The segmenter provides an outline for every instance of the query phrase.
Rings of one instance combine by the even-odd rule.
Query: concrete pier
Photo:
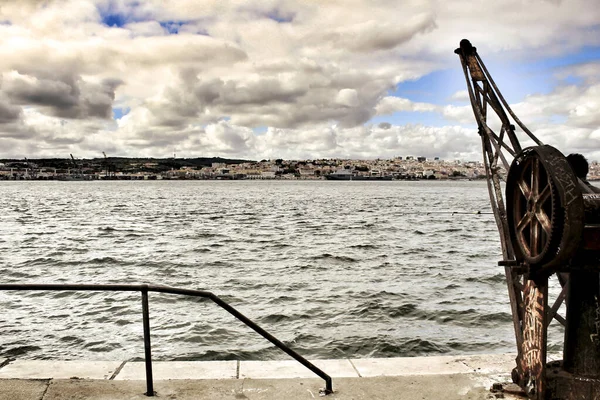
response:
[[[514,355],[473,355],[400,358],[317,360],[310,361],[333,377],[334,393],[322,399],[380,399],[384,400],[421,399],[493,399],[498,397],[489,390],[494,383],[510,382],[510,371],[515,366]],[[324,388],[324,381],[294,360],[262,361],[153,362],[154,387],[157,399],[254,399],[259,400],[282,399],[313,399],[319,397],[319,389]],[[0,360],[0,400],[117,399],[149,399],[144,394],[146,388],[144,362],[102,361]],[[518,398],[504,393],[504,399]]]

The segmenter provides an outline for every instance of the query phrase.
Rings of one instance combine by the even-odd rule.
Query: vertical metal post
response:
[[[147,388],[146,396],[154,396],[155,394],[153,387],[153,378],[152,369],[151,350],[150,329],[149,316],[148,293],[148,286],[144,284],[141,291],[142,295],[143,323],[145,353],[146,380]]]
[[[600,306],[599,302],[600,292],[599,275],[597,271],[576,270],[572,269],[570,273],[569,287],[567,306],[567,323],[565,331],[564,352],[564,370],[583,378],[600,379]]]

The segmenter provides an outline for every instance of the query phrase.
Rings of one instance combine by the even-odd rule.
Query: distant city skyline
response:
[[[274,159],[264,160],[251,160],[216,158],[112,158],[77,159],[69,158],[6,160],[0,159],[0,180],[108,180],[205,179],[312,179],[349,180],[354,177],[358,180],[470,179],[481,179],[485,177],[485,167],[482,161],[443,160],[436,157],[432,159],[408,156],[389,159],[357,160],[351,159],[317,159],[295,160]],[[595,180],[600,179],[600,165],[596,162],[591,162],[589,168],[588,179]]]
[[[210,156],[180,157],[175,155],[170,157],[123,156],[75,157],[75,160],[101,160],[107,158],[154,159],[166,160],[171,159],[183,160],[188,159],[203,159],[220,158],[230,160],[241,160],[249,162],[275,161],[280,159],[287,162],[318,161],[318,160],[357,161],[373,162],[379,160],[392,160],[396,159],[405,160],[416,160],[423,157],[426,161],[441,161],[452,162],[456,161],[467,162],[481,162],[481,159],[473,159],[469,160],[465,159],[444,159],[438,156],[428,157],[413,155],[400,155],[389,157],[361,158],[346,158],[332,157],[292,159],[274,158],[263,158],[259,157],[249,158]],[[0,160],[21,161],[25,161],[54,159],[71,160],[70,156],[64,157],[40,157],[26,156],[19,158],[4,158],[0,157]]]
[[[332,158],[363,160],[411,155],[448,160],[480,161],[480,142],[458,57],[452,52],[465,37],[476,46],[497,84],[521,120],[543,141],[566,153],[579,152],[591,160],[600,160],[600,38],[598,31],[600,8],[586,0],[549,0],[489,2],[416,0],[408,2],[269,0],[254,3],[220,0],[175,0],[170,2],[117,0],[28,0],[3,2],[0,11],[0,158],[83,158],[122,157],[189,158],[213,156],[254,160],[279,158],[289,160]]]

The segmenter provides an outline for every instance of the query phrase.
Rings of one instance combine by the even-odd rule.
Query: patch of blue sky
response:
[[[264,134],[267,132],[268,128],[267,126],[260,126],[258,127],[252,128],[253,131],[255,135],[259,136]]]
[[[120,119],[124,116],[128,114],[130,112],[130,108],[129,107],[126,107],[122,108],[113,108],[113,119],[116,120]]]
[[[570,66],[574,66],[591,62],[596,62],[600,61],[600,47],[592,47],[588,46],[582,48],[577,52],[567,54],[557,57],[535,60],[530,63],[518,65],[515,67],[517,73],[521,73],[528,78],[534,77],[538,77],[542,79],[548,84],[547,91],[557,85],[561,84],[576,85],[580,85],[584,80],[580,77],[572,75],[561,76],[560,79],[556,77],[556,73]]]
[[[600,46],[585,46],[576,52],[566,54],[559,57],[556,57],[538,60],[527,65],[534,69],[545,69],[549,68],[554,69],[567,66],[586,63],[600,60]]]
[[[177,20],[161,19],[146,12],[140,7],[140,3],[136,1],[127,3],[127,8],[117,7],[111,0],[107,4],[96,7],[100,16],[102,24],[111,27],[120,28],[130,23],[149,21],[156,20],[165,30],[168,34],[173,35],[179,34],[183,26],[193,21],[191,20]],[[208,36],[208,31],[201,29],[194,29],[197,34]]]
[[[9,20],[0,20],[0,25],[11,26],[12,24],[13,23]]]
[[[517,62],[513,60],[495,59],[485,65],[508,102],[520,101],[528,94],[548,94],[559,85],[569,84],[578,85],[582,83],[583,79],[570,75],[558,79],[556,73],[567,67],[600,60],[600,47],[591,47],[587,46],[573,52],[559,56],[534,59],[527,59]]]
[[[186,21],[163,21],[159,24],[170,34],[178,34],[181,27],[187,23]]]
[[[539,94],[550,94],[558,85],[565,84],[580,84],[582,80],[572,76],[565,80],[559,80],[556,76],[556,72],[567,65],[567,59],[563,58],[559,59],[552,59],[540,60],[529,63],[524,62],[519,64],[503,61],[493,62],[486,66],[492,77],[502,93],[509,103],[519,102],[528,95]]]
[[[549,122],[553,124],[564,124],[567,122],[568,118],[566,115],[552,115],[550,118]]]
[[[483,56],[485,65],[502,94],[509,103],[515,103],[523,100],[527,95],[536,94],[548,94],[559,84],[579,84],[583,81],[573,76],[568,76],[561,81],[557,79],[556,72],[565,67],[578,64],[600,60],[600,47],[584,47],[580,51],[560,56],[534,60],[527,59],[522,61],[503,59],[497,57],[487,60]],[[406,98],[415,102],[425,102],[439,105],[444,104],[459,104],[464,102],[454,102],[450,98],[455,92],[467,90],[466,82],[457,56],[455,67],[436,71],[415,80],[402,82],[393,90],[388,91],[388,95]]]
[[[284,13],[280,10],[276,8],[276,9],[272,10],[266,14],[267,18],[268,18],[275,21],[279,23],[289,23],[293,21],[295,15],[292,13]]]
[[[459,63],[458,68],[441,70],[435,71],[420,78],[415,80],[401,82],[395,89],[388,91],[388,95],[391,96],[406,98],[414,102],[422,102],[440,105],[448,104],[452,95],[458,91],[466,89],[465,82]]]
[[[102,23],[107,26],[110,27],[123,27],[128,21],[127,17],[125,15],[117,13],[111,13],[107,14],[103,14],[101,17],[102,17]]]
[[[119,8],[111,0],[107,4],[98,6],[97,9],[101,19],[101,23],[109,27],[115,27],[120,28],[129,23],[147,21],[151,19],[150,16],[143,16],[135,10],[139,9],[140,3],[136,1],[128,3],[126,9]]]
[[[568,85],[572,85],[579,86],[582,82],[583,84],[584,79],[580,77],[571,75],[569,75],[564,78],[563,77],[563,82]]]
[[[170,35],[175,35],[179,34],[184,26],[191,23],[197,21],[191,20],[167,20],[163,21],[159,21],[160,26]],[[211,36],[206,29],[201,28],[197,26],[192,26],[192,29],[189,29],[185,32],[193,32],[196,34],[206,36]]]
[[[439,105],[453,104],[458,105],[464,105],[464,101],[453,101],[451,98],[453,94],[467,89],[466,81],[459,61],[457,59],[457,68],[435,71],[416,80],[403,82],[398,85],[395,90],[389,92],[390,95],[406,98],[414,102],[424,102]],[[553,86],[551,77],[537,74],[529,74],[525,72],[518,73],[517,69],[511,69],[511,65],[503,66],[492,63],[489,66],[486,62],[486,67],[503,95],[509,103],[521,101],[526,95],[534,93],[548,93]]]

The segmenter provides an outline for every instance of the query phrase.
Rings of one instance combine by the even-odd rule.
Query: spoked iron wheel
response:
[[[555,272],[554,267],[560,265],[572,255],[572,251],[577,245],[577,238],[581,235],[582,225],[578,221],[582,221],[583,206],[577,180],[563,154],[549,145],[527,148],[516,157],[511,166],[507,180],[506,192],[507,202],[507,217],[512,244],[517,260],[525,262],[536,272],[543,268],[545,276]]]
[[[525,260],[531,264],[539,264],[549,252],[549,249],[553,243],[553,228],[559,219],[558,201],[555,187],[541,161],[538,157],[528,157],[520,166],[519,175],[516,179],[516,184],[514,190],[514,213],[513,217],[517,245]]]

